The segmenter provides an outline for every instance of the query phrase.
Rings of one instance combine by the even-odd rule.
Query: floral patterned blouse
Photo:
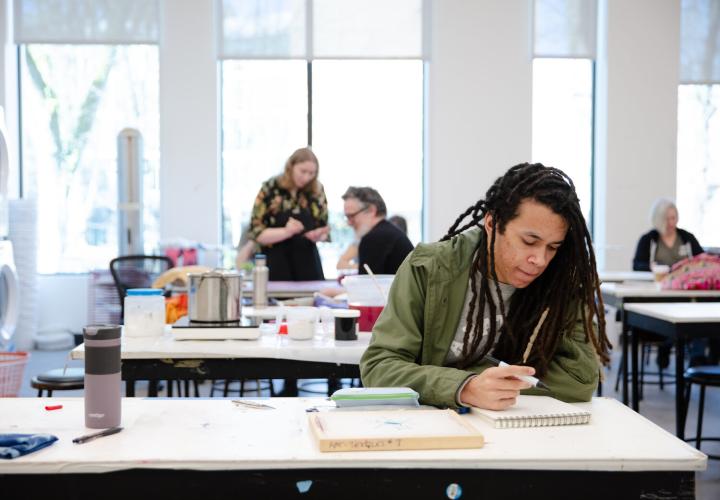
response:
[[[250,231],[250,238],[256,240],[259,234],[267,228],[284,227],[291,216],[301,221],[305,225],[305,231],[328,225],[328,214],[327,201],[324,189],[320,184],[320,192],[317,196],[300,190],[294,197],[290,191],[280,186],[279,182],[280,176],[275,176],[264,182],[255,200],[251,216]]]

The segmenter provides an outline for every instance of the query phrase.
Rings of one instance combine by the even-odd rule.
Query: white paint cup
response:
[[[287,320],[287,325],[288,337],[295,340],[308,340],[313,338],[318,315],[317,309],[313,307],[289,307],[285,309],[285,313]]]

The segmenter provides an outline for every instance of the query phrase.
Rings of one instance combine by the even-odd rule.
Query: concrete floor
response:
[[[640,409],[641,414],[674,435],[675,430],[674,403],[674,386],[670,385],[661,390],[655,385],[646,385],[644,397]],[[30,378],[49,369],[63,367],[66,362],[71,366],[82,366],[82,362],[68,360],[68,352],[58,351],[33,351],[24,373],[24,377],[20,397],[33,397],[37,395],[36,391],[30,387]],[[707,470],[696,475],[697,497],[700,500],[717,500],[720,496],[720,460],[709,460]],[[707,392],[703,434],[707,436],[720,436],[720,389],[710,387]],[[316,396],[325,394],[326,386],[322,380],[299,382],[299,396]],[[620,398],[620,394],[614,392],[615,377],[618,358],[617,353],[613,358],[613,370],[607,372],[607,379],[604,385],[604,396]],[[687,420],[686,436],[695,436],[698,393],[695,389]],[[720,442],[703,444],[703,451],[720,455]],[[209,396],[211,388],[210,382],[206,382],[200,386],[200,396]],[[135,393],[139,396],[146,396],[147,384],[139,383]],[[82,396],[83,391],[63,391],[55,395],[70,396]],[[278,391],[283,384],[277,380],[275,386]],[[269,392],[266,388],[261,395],[269,397]],[[668,372],[673,373],[672,364]]]

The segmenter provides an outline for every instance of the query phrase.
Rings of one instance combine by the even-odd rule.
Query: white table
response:
[[[336,280],[320,280],[316,281],[269,281],[267,289],[268,293],[268,297],[275,298],[284,299],[302,297],[312,297],[314,293],[329,288],[336,288],[341,287]],[[252,297],[253,281],[245,281],[243,284],[243,296],[248,297]]]
[[[674,340],[675,344],[676,390],[676,433],[679,438],[684,439],[685,418],[684,405],[685,386],[684,381],[684,354],[686,341],[693,338],[720,337],[720,303],[683,303],[638,303],[625,305],[625,321],[630,328],[636,327],[666,336]],[[633,335],[632,344],[632,370],[633,374],[637,373],[638,359],[638,344],[637,337]],[[636,377],[633,376],[633,404],[640,404],[636,401],[638,389]]]
[[[123,400],[122,432],[81,445],[73,445],[70,440],[89,431],[84,428],[82,398],[0,399],[1,432],[52,433],[60,440],[44,450],[13,460],[0,461],[0,480],[5,498],[17,498],[31,486],[34,497],[65,498],[72,494],[79,498],[130,498],[158,493],[163,498],[230,498],[242,491],[242,498],[285,498],[298,495],[300,488],[308,488],[313,498],[410,498],[445,498],[446,489],[453,483],[463,488],[463,498],[694,498],[694,473],[705,469],[708,457],[613,399],[601,398],[577,406],[592,410],[592,422],[586,425],[522,429],[493,429],[478,415],[463,416],[483,433],[487,442],[481,449],[319,453],[307,425],[306,407],[328,405],[323,398],[275,398],[264,401],[277,409],[255,410],[237,407],[229,399],[150,399],[128,398]],[[62,404],[62,410],[45,411],[45,404]]]
[[[359,378],[359,361],[367,346],[372,335],[368,332],[360,332],[356,341],[337,341],[318,332],[312,340],[294,340],[282,335],[266,332],[258,340],[186,341],[175,341],[170,334],[159,337],[123,337],[121,347],[122,377],[126,382],[126,395],[134,396],[134,381],[139,380],[175,380],[290,378]],[[84,343],[71,351],[71,359],[84,359]],[[150,395],[157,395],[153,383]]]
[[[616,282],[625,282],[630,281],[649,282],[654,281],[654,276],[652,272],[646,271],[612,271],[609,270],[605,271],[597,271],[601,282],[605,283]]]
[[[604,303],[617,308],[619,317],[623,321],[622,332],[623,364],[624,362],[622,387],[623,401],[626,405],[631,402],[633,409],[638,410],[637,385],[637,372],[634,368],[631,374],[627,367],[627,361],[629,357],[630,331],[625,320],[624,308],[630,303],[656,303],[679,302],[720,302],[720,291],[716,290],[709,291],[705,290],[662,290],[655,282],[630,284],[622,283],[601,283],[600,289]],[[628,384],[630,376],[632,374],[633,386],[632,403]]]

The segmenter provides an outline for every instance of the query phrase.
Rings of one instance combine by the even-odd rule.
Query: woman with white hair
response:
[[[702,253],[702,248],[693,234],[677,227],[678,217],[678,209],[672,200],[661,198],[654,203],[650,213],[651,223],[655,228],[644,234],[639,240],[633,262],[633,270],[640,271],[650,271],[653,264],[657,264],[671,266],[682,259]],[[704,358],[707,341],[698,339],[691,342],[690,347],[691,354],[690,365],[704,364]],[[657,363],[660,369],[666,368],[669,364],[669,356],[673,341],[669,339],[658,345]],[[647,332],[641,332],[647,336],[653,336]]]
[[[644,234],[639,240],[633,262],[633,270],[640,271],[650,271],[653,263],[671,266],[682,259],[702,253],[702,248],[693,234],[677,227],[678,217],[678,210],[673,201],[661,197],[653,205],[651,212],[651,223],[654,229]]]

